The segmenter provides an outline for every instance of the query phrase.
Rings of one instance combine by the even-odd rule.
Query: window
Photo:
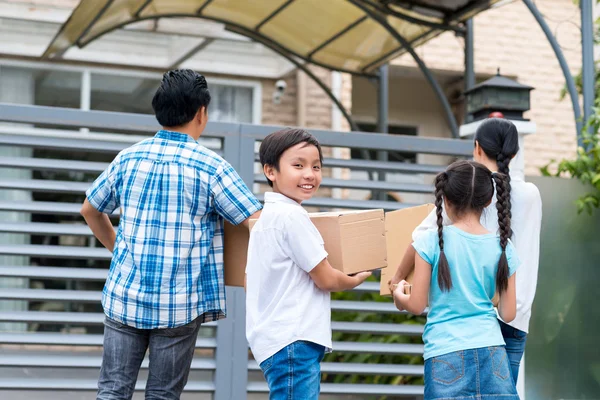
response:
[[[0,60],[0,102],[72,108],[147,114],[153,114],[151,102],[162,75],[151,72],[79,67],[45,63],[8,60]],[[261,123],[262,95],[260,81],[216,78],[207,77],[212,98],[209,108],[210,120],[222,122]]]
[[[160,82],[160,75],[145,77],[123,76],[96,73],[92,73],[91,86],[91,109],[95,110],[153,114],[151,103],[156,90]],[[211,96],[211,103],[209,107],[209,117],[210,121],[227,122],[260,123],[254,120],[256,106],[260,108],[260,103],[255,103],[256,96],[254,92],[258,90],[253,82],[240,81],[240,85],[234,80],[211,79],[209,76],[207,79]]]
[[[229,122],[237,122],[252,123],[253,110],[252,93],[253,89],[249,87],[240,87],[216,84],[209,86],[211,94],[211,103],[209,109],[209,118],[214,121]]]
[[[416,163],[416,158],[417,154],[413,152],[392,151],[388,151],[388,161],[403,162]],[[417,127],[394,125],[388,125],[388,133],[391,134],[417,136],[418,131]],[[359,129],[364,132],[377,132],[377,125],[369,123],[358,123]],[[358,159],[364,159],[362,149],[357,148],[353,148],[351,151],[351,158]],[[370,158],[376,161],[377,157],[377,151],[373,150],[369,150]]]
[[[80,108],[81,76],[81,72],[48,69],[42,66],[25,68],[9,65],[0,65],[0,102],[34,105],[51,106],[71,108]]]

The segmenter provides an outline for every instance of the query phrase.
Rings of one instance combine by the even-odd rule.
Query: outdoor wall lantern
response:
[[[490,117],[503,117],[508,119],[526,121],[522,114],[530,109],[530,93],[533,87],[521,84],[515,81],[500,75],[499,68],[497,75],[473,87],[465,92],[467,111],[468,116],[467,121],[471,122],[481,120]]]

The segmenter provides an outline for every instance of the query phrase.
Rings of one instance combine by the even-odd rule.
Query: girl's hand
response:
[[[390,279],[389,281],[388,279],[388,286],[391,294],[393,295],[394,292],[398,285],[399,281],[400,280],[396,281],[394,279]]]
[[[410,285],[406,280],[402,280],[396,285],[391,285],[395,287],[393,293],[394,303],[399,310],[404,310],[406,302],[410,299],[410,294],[405,294],[404,289],[405,285]]]

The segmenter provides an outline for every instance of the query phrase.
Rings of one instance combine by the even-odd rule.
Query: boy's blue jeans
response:
[[[506,350],[511,366],[511,370],[513,379],[516,385],[520,364],[525,348],[527,336],[527,333],[513,327],[499,320],[499,322],[504,340],[506,344]]]
[[[321,377],[320,368],[320,363],[324,357],[325,349],[323,346],[310,342],[304,341],[297,341],[285,347],[274,355],[261,363],[260,366],[264,374],[270,390],[269,400],[318,400],[320,389],[320,381]]]
[[[200,317],[186,325],[169,329],[157,329],[147,330],[130,327],[113,320],[105,318],[103,358],[98,385],[97,400],[130,400],[133,395],[140,367],[146,352],[149,348],[149,368],[145,394],[145,400],[179,400],[184,387],[187,381],[200,325]]]

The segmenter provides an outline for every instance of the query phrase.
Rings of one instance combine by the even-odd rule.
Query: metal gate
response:
[[[100,305],[101,291],[111,254],[96,242],[78,214],[85,190],[118,151],[153,133],[159,128],[153,116],[32,106],[0,104],[0,150],[0,171],[26,171],[27,177],[7,178],[5,173],[0,174],[0,216],[0,248],[0,302],[0,387],[0,395],[34,390],[51,392],[88,391],[93,399],[101,357],[103,314]],[[370,363],[368,355],[422,355],[423,347],[419,339],[423,329],[421,324],[343,321],[333,319],[332,328],[335,334],[379,335],[379,341],[334,341],[334,354],[364,354],[363,362],[323,362],[322,371],[330,377],[322,386],[322,396],[349,395],[362,399],[380,395],[420,398],[424,389],[421,385],[334,383],[339,376],[388,376],[423,377],[423,365]],[[196,353],[186,391],[194,393],[194,398],[235,399],[266,398],[267,388],[257,364],[249,355],[245,334],[245,303],[243,289],[227,288],[228,318],[203,326],[196,345]],[[355,171],[383,172],[414,177],[412,182],[391,182],[387,180],[324,178],[321,187],[429,195],[432,191],[430,176],[444,168],[443,162],[437,165],[336,158],[325,158],[324,166]],[[249,186],[258,190],[265,179],[256,166],[256,143],[280,127],[210,122],[201,140],[231,163]],[[324,146],[464,157],[471,155],[472,143],[451,139],[435,139],[405,136],[311,130]],[[391,301],[363,301],[333,300],[333,313],[392,315],[398,313]],[[306,206],[321,208],[372,208],[397,209],[411,204],[388,201],[366,201],[326,197],[318,197],[306,202]],[[379,292],[377,282],[368,282],[355,289],[357,293]],[[144,390],[145,360],[136,390]],[[15,149],[32,149],[24,152]]]

